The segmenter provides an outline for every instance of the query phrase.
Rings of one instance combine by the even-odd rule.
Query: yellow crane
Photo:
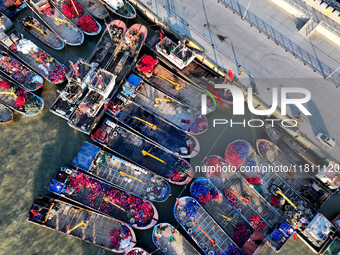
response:
[[[153,158],[165,164],[166,164],[166,162],[162,160],[151,154],[150,153],[143,150],[142,151],[143,156],[148,156]]]
[[[278,188],[275,192],[277,194],[282,196],[288,203],[292,205],[294,209],[297,209],[296,205],[286,196],[284,195],[282,191]]]
[[[226,215],[220,214],[219,213],[217,214],[224,218],[229,222],[233,220],[232,219],[231,217],[224,216]]]
[[[127,212],[125,209],[119,206],[108,198],[109,197],[103,197],[103,199],[104,201],[109,203],[113,205],[121,210],[125,212]]]
[[[40,32],[43,36],[46,36],[46,32],[45,32],[40,28],[29,22],[25,22],[24,24],[28,26],[30,26],[34,28]]]
[[[127,176],[138,181],[143,183],[146,184],[146,182],[142,180],[128,174],[124,172],[120,171],[119,170],[119,174],[123,176]]]
[[[135,116],[133,116],[133,118],[138,120],[150,126],[151,126],[152,129],[155,130],[157,129],[157,126],[149,122]]]
[[[86,222],[82,221],[81,222],[75,225],[74,227],[67,231],[67,234],[71,233],[71,232],[80,227],[85,227],[86,226]]]
[[[58,18],[55,18],[56,24],[58,26],[62,24],[63,23],[70,24],[70,22],[69,21]]]
[[[158,76],[164,79],[170,83],[174,85],[175,89],[175,90],[179,90],[183,87],[181,85],[171,80],[165,76],[161,74],[155,74]]]
[[[16,99],[17,99],[17,95],[13,92],[9,92],[3,91],[4,92],[0,92],[0,94],[7,94],[11,95]]]
[[[172,102],[170,101],[172,100],[165,98],[155,98],[155,103],[158,104],[160,103],[160,101]]]

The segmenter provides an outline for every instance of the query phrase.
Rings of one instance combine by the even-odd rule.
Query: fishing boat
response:
[[[50,3],[71,21],[75,26],[79,27],[84,34],[92,36],[97,35],[100,33],[102,28],[99,22],[95,20],[79,2],[75,0],[50,0]]]
[[[284,180],[303,197],[316,209],[320,208],[325,201],[330,197],[330,193],[318,183],[318,181],[309,175],[305,171],[301,171],[298,169],[294,169],[294,164],[289,157],[280,150],[278,146],[271,142],[267,140],[263,139],[258,139],[256,142],[257,151],[262,158],[269,163],[274,166],[278,166],[285,167],[289,171],[282,171],[278,173],[281,177]]]
[[[26,4],[23,1],[19,0],[0,0],[0,9],[4,14],[10,18],[11,18],[17,14],[17,13],[26,8]]]
[[[198,87],[186,81],[174,73],[170,71],[161,65],[158,60],[149,55],[143,55],[139,62],[136,65],[136,69],[139,74],[151,85],[158,89],[164,93],[186,105],[197,110],[201,110],[201,98],[204,93],[207,97],[207,113],[213,112],[216,108],[216,102],[214,98],[209,96],[205,91]]]
[[[142,78],[134,74],[131,74],[123,85],[122,89],[122,93],[128,97],[134,102],[144,108],[152,112],[157,116],[173,124],[180,129],[186,132],[189,132],[194,135],[202,134],[208,129],[208,122],[206,117],[196,110],[188,107],[175,99],[171,97],[142,80]]]
[[[152,37],[147,41],[146,46],[153,51],[147,52],[151,55],[154,51],[157,55],[157,58],[163,62],[172,72],[177,74],[184,78],[188,82],[195,85],[200,88],[209,91],[213,97],[219,100],[222,105],[222,101],[228,104],[233,104],[233,95],[229,89],[215,88],[214,87],[215,84],[225,84],[234,85],[233,81],[234,77],[227,76],[223,77],[218,73],[217,67],[210,68],[202,63],[203,62],[199,60],[203,60],[207,57],[202,55],[202,53],[196,50],[193,50],[185,46],[185,40],[180,39],[173,35],[168,34],[166,35],[161,31],[156,31]],[[170,49],[174,50],[174,46],[170,48],[164,49],[164,44],[167,40],[170,45],[178,45],[173,41],[182,41],[182,46],[180,47],[185,47],[188,52],[192,51],[192,55],[197,56],[190,62],[185,62],[186,66],[180,64],[182,60],[173,61],[165,52]],[[164,43],[161,46],[161,41]],[[183,69],[179,68],[183,66]]]
[[[89,13],[94,17],[97,19],[103,20],[109,16],[109,13],[103,4],[98,1],[90,0],[77,0],[78,3]]]
[[[72,115],[68,123],[70,126],[86,134],[90,134],[91,131],[96,125],[104,114],[103,106],[105,101],[111,94],[115,86],[116,77],[112,74],[107,71],[102,69],[98,69],[91,78],[90,82],[88,84],[88,91],[87,93],[78,104],[77,108]]]
[[[104,68],[109,64],[116,49],[121,40],[124,36],[126,32],[126,26],[124,22],[120,20],[115,20],[108,24],[97,44],[88,59],[88,63],[97,63],[100,68]]]
[[[53,49],[57,50],[61,50],[65,47],[65,42],[56,34],[55,33],[32,16],[26,16],[21,22],[22,27],[28,32],[40,41],[42,42]]]
[[[37,90],[43,86],[44,80],[41,76],[32,70],[27,66],[21,63],[13,57],[8,54],[7,52],[1,51],[0,52],[0,71],[3,73],[12,80],[16,82],[29,91],[33,91]]]
[[[61,39],[65,41],[65,43],[71,46],[78,46],[84,43],[84,35],[82,31],[75,25],[60,11],[48,0],[27,0],[28,5],[31,9],[45,24],[48,28],[58,35]]]
[[[11,81],[5,79],[4,77],[0,76],[0,102],[8,107],[13,110],[27,117],[31,117],[35,116],[41,112],[44,106],[44,102],[42,98],[39,97],[25,89],[21,87],[17,84]]]
[[[153,243],[165,254],[170,255],[183,254],[198,255],[200,254],[185,238],[175,227],[168,223],[161,223],[154,226],[152,234]]]
[[[125,255],[148,255],[150,254],[143,249],[139,247],[136,247],[127,252],[125,252]]]
[[[0,31],[0,44],[4,47],[10,52],[14,54],[17,58],[27,66],[28,66],[43,77],[50,82],[54,84],[59,84],[65,81],[66,78],[67,68],[54,58],[46,52],[41,49],[37,46],[31,41],[23,37],[23,35],[16,31],[12,32],[10,35],[6,35],[3,31]]]
[[[100,0],[110,11],[121,17],[129,19],[132,19],[136,17],[136,11],[135,9],[128,1],[124,0]]]
[[[29,212],[28,221],[38,226],[53,230],[84,241],[115,253],[123,253],[134,247],[136,243],[136,236],[132,228],[128,225],[122,222],[92,211],[78,207],[63,201],[46,196],[42,196],[34,200]]]
[[[77,64],[70,63],[71,68],[67,75],[68,83],[65,87],[60,93],[58,90],[59,95],[55,101],[50,108],[51,112],[67,120],[69,120],[72,114],[77,107],[81,98],[84,94],[87,89],[88,85],[92,78],[94,74],[95,68],[96,70],[96,65],[91,64],[91,65],[87,63],[80,59],[75,63]]]
[[[105,68],[110,72],[117,76],[117,82],[120,83],[131,70],[133,66],[137,60],[138,55],[147,37],[148,32],[146,27],[140,24],[133,24],[127,31],[124,38],[120,42],[115,51],[109,63]]]
[[[117,120],[119,124],[125,125],[136,133],[144,137],[175,154],[184,158],[191,158],[197,156],[200,150],[200,146],[198,140],[191,135],[177,128],[171,124],[159,118],[151,112],[136,104],[126,97],[120,94],[118,94],[105,106],[106,112]]]
[[[232,254],[239,255],[243,254],[239,248],[230,238],[224,231],[205,210],[194,198],[188,197],[182,197],[177,199],[174,208],[174,215],[177,221],[184,229],[205,254]]]
[[[0,29],[1,29],[6,32],[7,31],[13,27],[13,23],[12,22],[7,16],[2,13],[0,13]]]
[[[157,210],[152,203],[137,196],[131,194],[89,175],[62,165],[55,178],[51,182],[48,189],[51,192],[66,198],[88,208],[104,215],[127,223],[137,229],[148,229],[154,226],[157,222],[158,218],[158,214]]]
[[[159,202],[164,202],[170,195],[171,189],[169,184],[161,177],[144,168],[142,168],[125,160],[103,150],[95,145],[85,142],[72,163],[73,166],[89,173],[96,177],[116,186],[126,191],[144,198],[150,201]]]
[[[182,185],[189,183],[193,176],[193,169],[187,161],[174,155],[158,146],[153,144],[139,135],[135,134],[121,126],[106,118],[101,127],[97,129],[92,137],[92,139],[124,158],[128,158],[133,162],[140,166],[150,170],[165,178],[173,184]]]
[[[0,103],[0,124],[4,124],[10,122],[12,119],[13,121],[13,113],[9,108],[4,105]]]
[[[242,211],[242,215],[238,210],[235,210],[231,203],[224,196],[209,180],[202,178],[198,178],[191,184],[190,191],[191,194],[211,216],[221,227],[238,246],[242,249],[244,253],[250,255],[259,253],[259,252],[265,243],[265,237],[268,233],[270,228],[264,222],[254,210],[250,211]],[[249,220],[244,218],[249,216]]]
[[[324,216],[322,214],[318,213],[308,225],[304,230],[303,236],[299,236],[302,241],[315,253],[319,254],[324,252],[335,238],[337,230],[335,226]]]

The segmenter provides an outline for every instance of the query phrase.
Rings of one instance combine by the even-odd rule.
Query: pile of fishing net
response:
[[[65,15],[67,17],[71,19],[73,19],[77,17],[82,15],[84,12],[83,7],[75,0],[68,0],[68,2],[63,6],[62,11]],[[79,15],[77,14],[79,13]],[[78,10],[78,13],[77,12]]]
[[[267,152],[270,148],[270,146],[268,142],[264,141],[260,142],[258,146],[260,153],[262,153]]]
[[[231,206],[235,206],[237,205],[237,201],[236,196],[227,190],[227,191],[224,192],[224,195],[228,201],[233,205]]]
[[[21,107],[19,106],[23,106],[25,105],[28,98],[29,98],[30,94],[23,89],[19,89],[16,93],[17,96],[16,101],[16,106]]]
[[[256,214],[251,217],[249,223],[250,221],[251,226],[255,229],[262,231],[265,229],[265,226],[263,222],[260,217]]]
[[[225,160],[232,165],[233,165],[237,168],[241,165],[248,156],[250,151],[250,149],[248,143],[244,141],[236,141],[228,146],[225,153]]]
[[[206,130],[208,125],[207,119],[203,116],[202,115],[198,117],[197,117],[191,125],[189,131],[192,133],[197,134],[202,132]]]
[[[217,156],[210,156],[206,158],[203,163],[202,166],[206,168],[206,173],[210,175],[213,175],[219,178],[220,176],[221,178],[221,171],[223,166],[226,166],[226,164],[222,159]]]
[[[248,240],[251,235],[252,234],[250,229],[247,227],[245,223],[240,223],[236,225],[236,229],[235,229],[233,234],[234,236],[235,241],[240,247],[244,245],[244,243]]]
[[[9,89],[11,87],[10,84],[6,81],[0,81],[0,88]]]
[[[183,160],[179,160],[174,167],[173,172],[170,176],[170,179],[173,181],[177,182],[181,182],[187,179],[190,170],[190,166]]]
[[[50,7],[47,7],[45,8],[40,12],[46,16],[53,16],[55,14],[55,10],[54,9]]]
[[[147,55],[143,55],[138,65],[137,70],[145,74],[148,73],[152,73],[155,66],[158,62],[158,60],[157,59],[153,59],[151,56]]]
[[[280,205],[280,201],[278,197],[274,195],[271,195],[271,205],[278,207]]]
[[[203,183],[199,182],[195,182],[192,187],[191,192],[192,196],[199,201],[199,202],[204,203],[208,202],[210,200],[214,200],[219,198],[219,194],[218,193],[213,187],[209,187],[209,185],[204,185]]]
[[[80,29],[86,32],[90,33],[97,32],[99,28],[96,22],[92,17],[93,16],[88,15],[84,15],[78,20],[77,25]]]
[[[122,225],[122,230],[114,229],[109,233],[109,237],[111,238],[110,246],[114,249],[125,248],[123,247],[122,246],[122,242],[127,239],[130,239],[131,237],[131,233],[129,229],[124,225]]]
[[[45,65],[49,65],[47,64],[53,62],[54,59],[44,51],[40,49],[37,49],[33,55],[34,59],[38,62],[40,62],[44,64]]]
[[[146,255],[146,254],[143,250],[133,249],[132,250],[124,254],[127,255]]]
[[[33,79],[32,74],[28,69],[16,60],[9,57],[3,57],[1,58],[0,59],[0,65],[1,69],[8,73],[10,73],[12,78],[18,82],[22,84],[30,82]]]
[[[261,180],[261,178],[257,177],[248,177],[245,179],[249,182],[248,183],[255,185],[256,185],[260,184]]]
[[[198,211],[198,206],[196,202],[194,201],[189,201],[187,204],[185,209],[186,211],[187,216],[189,216],[191,218],[195,217],[197,215]]]
[[[49,70],[48,80],[54,83],[59,83],[63,82],[66,78],[67,69],[64,65],[56,64],[55,64],[53,69],[51,70]]]

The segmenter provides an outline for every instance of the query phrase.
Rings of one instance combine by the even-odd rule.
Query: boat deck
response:
[[[176,219],[206,254],[210,251],[216,253],[218,252],[223,253],[227,252],[229,247],[234,244],[232,240],[229,237],[223,230],[203,208],[202,206],[197,203],[197,201],[190,197],[183,197],[178,199],[178,204],[175,206],[174,211]],[[187,212],[189,211],[187,210],[196,212],[195,216],[190,217]],[[210,238],[214,241],[216,245],[212,245]]]
[[[30,218],[29,221],[63,233],[97,245],[112,250],[110,233],[114,230],[124,231],[123,226],[127,230],[127,226],[122,225],[122,223],[118,221],[96,213],[91,212],[58,200],[54,200],[54,206],[55,210],[53,212],[54,217],[48,220],[44,223],[36,222],[34,218]],[[31,210],[39,212],[42,211],[49,211],[51,208],[38,201],[32,204]],[[124,240],[124,244],[121,245],[123,249],[113,249],[117,251],[131,248],[136,244],[131,242],[131,236],[128,239]],[[68,233],[68,231],[81,222],[86,222],[86,227],[79,227]]]
[[[161,202],[166,200],[170,193],[170,186],[164,179],[147,170],[115,156],[103,150],[96,146],[86,142],[83,146],[74,160],[72,165],[90,173],[133,194],[143,197],[151,201]]]
[[[17,108],[16,104],[16,100],[13,95],[9,94],[2,94],[2,92],[6,92],[7,90],[1,87],[0,88],[0,103],[1,103],[11,108],[15,109]]]
[[[171,225],[167,223],[163,223],[155,226],[153,232],[153,240],[156,246],[162,250],[164,254],[171,255],[184,255],[188,254],[193,255],[198,255],[200,254],[181,234],[178,230]]]
[[[189,130],[195,121],[199,120],[204,117],[199,112],[184,105],[168,96],[159,90],[148,84],[143,81],[136,92],[136,97],[132,99],[136,103],[148,109],[149,109],[157,115],[172,123],[178,127],[185,131]],[[166,102],[162,100],[158,104],[154,103],[156,98],[165,99],[169,99],[171,102]]]
[[[75,109],[73,113],[69,119],[68,124],[69,125],[74,128],[86,134],[90,134],[100,120],[103,115],[104,115],[104,111],[103,109],[96,115],[92,117],[83,112],[78,108],[76,109]]]
[[[77,105],[69,103],[68,101],[64,100],[58,96],[50,108],[50,111],[55,114],[64,119],[69,120],[69,119],[73,113]]]
[[[168,179],[172,173],[173,169],[178,163],[179,159],[174,156],[137,135],[121,127],[117,126],[113,128],[107,123],[112,122],[107,120],[100,129],[103,133],[107,133],[107,140],[104,145],[105,146],[125,158],[129,158],[131,161],[135,162],[141,166],[145,167],[162,176]],[[153,155],[159,159],[163,161],[162,162],[152,157],[143,156],[142,151],[145,151]],[[99,131],[97,129],[96,133]],[[102,142],[98,140],[98,142]]]
[[[61,167],[56,177],[52,181],[49,187],[49,191],[56,193],[76,202],[115,219],[117,219],[132,225],[138,228],[142,228],[146,226],[151,227],[150,224],[156,220],[157,220],[157,213],[151,203],[127,192],[121,190],[103,182],[82,172],[65,167]],[[140,218],[140,214],[144,206],[146,211],[150,209],[151,215],[144,218]],[[62,185],[62,189],[61,191],[58,185]],[[67,171],[71,171],[71,173],[67,173]]]
[[[160,119],[152,113],[144,109],[130,100],[127,99],[117,116],[118,120],[140,134],[155,142],[161,146],[168,149],[173,152],[181,154],[181,148],[187,149],[188,147],[195,148],[197,144],[195,140],[185,132],[166,122]],[[150,123],[151,125],[147,124],[143,121]],[[190,148],[188,152],[190,155]],[[139,120],[133,117],[141,119]]]
[[[275,226],[282,218],[263,197],[259,196],[239,174],[231,172],[223,172],[220,177],[217,172],[216,175],[205,174],[206,178],[210,180],[217,189],[223,193],[234,197],[235,201],[234,207],[242,214],[245,219],[249,222],[252,216],[258,214],[266,226],[262,233],[265,237],[267,235],[270,228],[274,228]],[[249,202],[244,201],[243,199],[235,195],[227,190],[230,190],[249,200]]]
[[[80,5],[88,12],[93,16],[98,19],[104,19],[108,17],[109,15],[109,13],[103,4],[99,1],[80,0],[77,0]]]
[[[0,124],[2,123],[6,123],[12,120],[13,118],[13,112],[8,108],[4,105],[0,103]]]

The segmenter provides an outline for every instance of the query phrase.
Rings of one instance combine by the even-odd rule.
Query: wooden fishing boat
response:
[[[180,254],[186,254],[199,255],[200,254],[185,238],[175,227],[168,223],[161,223],[154,226],[152,234],[152,238],[155,245],[165,254],[171,255]]]
[[[27,66],[21,63],[13,57],[8,54],[7,52],[1,51],[0,52],[0,69],[2,73],[4,73],[7,77],[16,82],[26,89],[30,91],[34,91],[37,90],[43,86],[44,80],[41,76],[32,70]]]
[[[177,221],[184,229],[205,254],[232,254],[237,254],[241,255],[242,251],[238,247],[230,238],[224,231],[204,209],[194,198],[188,197],[182,197],[177,199],[174,208],[174,215]]]
[[[213,112],[216,108],[216,103],[214,98],[209,96],[207,93],[198,87],[186,81],[174,73],[170,71],[161,65],[158,60],[149,55],[143,55],[139,62],[136,65],[136,70],[148,83],[161,91],[166,94],[186,105],[197,110],[201,110],[201,100],[202,94],[206,94],[207,98],[207,113]]]
[[[119,94],[105,106],[106,112],[117,120],[119,124],[125,125],[136,133],[146,138],[160,146],[171,151],[171,152],[184,158],[191,158],[197,156],[200,150],[200,146],[198,140],[191,135],[181,130],[169,123],[159,118],[151,112],[136,104],[126,97],[120,94]]]
[[[13,23],[12,22],[5,14],[1,13],[0,14],[0,29],[1,29],[6,32],[7,31],[13,27]]]
[[[242,214],[233,207],[220,191],[216,189],[212,183],[208,180],[203,178],[198,178],[191,184],[190,191],[191,194],[211,216],[229,236],[245,253],[250,255],[259,253],[265,242],[265,236],[269,233],[269,228],[260,218],[258,214],[251,214],[255,211],[246,212],[242,210]],[[248,219],[254,223],[252,226],[250,223],[244,216],[250,218]]]
[[[315,253],[318,254],[322,253],[326,250],[337,235],[337,230],[335,226],[324,216],[322,214],[318,213],[308,225],[304,230],[303,235],[299,236],[302,241]]]
[[[86,9],[85,9],[79,4],[77,0],[50,0],[50,1],[54,7],[55,7],[72,22],[75,26],[79,27],[84,34],[92,36],[96,35],[100,33],[102,28],[99,22],[98,22],[88,13]]]
[[[124,39],[121,40],[114,53],[111,59],[105,69],[117,76],[117,83],[120,83],[131,70],[133,66],[137,60],[138,55],[147,37],[148,32],[146,27],[140,24],[133,24],[128,30],[125,35]]]
[[[131,74],[123,85],[123,94],[130,98],[130,100],[150,111],[161,118],[173,124],[181,130],[189,132],[194,135],[201,134],[207,130],[208,126],[208,122],[205,116],[201,114],[196,110],[188,107],[180,102],[145,82],[138,76],[134,74]]]
[[[67,75],[66,75],[69,82],[61,92],[57,91],[59,95],[55,102],[54,102],[50,108],[51,112],[67,120],[69,120],[73,113],[77,107],[81,98],[84,94],[87,89],[89,83],[93,77],[96,66],[91,64],[91,65],[87,63],[80,59],[75,63],[77,64],[70,63],[71,68]]]
[[[137,229],[148,229],[154,226],[157,222],[158,218],[158,214],[157,210],[152,203],[137,196],[124,191],[89,175],[62,165],[55,178],[51,182],[48,189],[51,192],[66,198],[88,208],[104,215],[127,223]]]
[[[27,117],[31,117],[35,116],[41,112],[44,106],[44,103],[43,99],[39,97],[25,89],[21,87],[17,84],[6,79],[0,76],[0,102],[15,111]]]
[[[42,196],[34,200],[29,212],[28,221],[38,226],[53,230],[87,242],[115,253],[123,253],[134,247],[136,243],[136,236],[133,230],[129,225],[117,220],[89,210],[84,209],[63,201],[46,196]]]
[[[31,41],[23,37],[23,35],[15,31],[9,35],[7,35],[0,30],[0,44],[4,47],[10,52],[14,54],[17,58],[27,66],[28,66],[43,77],[50,82],[54,84],[59,84],[65,81],[66,78],[67,68],[54,58],[50,55],[38,47]]]
[[[286,167],[287,171],[282,171],[278,173],[281,177],[284,180],[303,197],[316,209],[320,208],[330,196],[330,193],[319,184],[314,178],[309,175],[304,171],[300,171],[300,169],[294,169],[294,164],[289,157],[284,154],[275,144],[267,140],[263,139],[257,139],[256,144],[257,150],[260,156],[266,161],[272,165]]]
[[[109,10],[119,16],[124,17],[122,18],[132,19],[136,17],[136,11],[135,9],[128,1],[124,0],[100,0]]]
[[[115,81],[116,77],[112,74],[107,71],[102,69],[98,69],[91,78],[90,82],[88,84],[88,92],[82,99],[68,122],[70,126],[86,134],[90,134],[91,131],[96,125],[104,114],[103,106],[105,101],[111,94],[115,86]]]
[[[10,122],[12,119],[13,121],[13,113],[9,108],[4,105],[0,103],[0,124],[4,124]]]
[[[26,4],[23,1],[19,0],[0,0],[0,9],[4,14],[10,18],[11,18],[15,15],[22,10],[26,8]]]
[[[148,255],[150,254],[143,249],[139,247],[136,247],[127,252],[125,252],[125,255]]]
[[[104,68],[109,64],[114,52],[120,41],[124,36],[126,32],[126,26],[124,22],[120,20],[115,20],[108,24],[97,44],[88,59],[88,63],[97,63],[100,68]]]
[[[158,146],[153,144],[142,137],[130,131],[106,118],[101,127],[97,129],[92,137],[92,139],[107,148],[113,151],[124,158],[128,158],[133,162],[142,167],[144,167],[158,174],[166,179],[173,184],[182,185],[189,183],[193,176],[193,170],[189,163],[185,160],[172,154]]]
[[[164,202],[169,197],[171,190],[170,185],[161,177],[144,168],[138,166],[113,155],[92,144],[85,142],[72,163],[73,166],[87,172],[94,176],[120,188],[135,195],[140,196],[150,201],[159,202]]]
[[[84,43],[84,35],[82,31],[75,25],[60,11],[48,0],[27,0],[28,5],[31,9],[45,24],[48,28],[58,35],[61,39],[65,41],[65,43],[71,46],[78,46]]]
[[[60,50],[64,48],[65,44],[65,42],[56,34],[55,33],[32,16],[26,16],[21,22],[22,27],[28,32],[40,41],[47,45],[48,46],[56,50]]]
[[[103,20],[109,16],[109,13],[103,4],[98,1],[90,0],[77,0],[82,7],[94,17],[97,19]]]

